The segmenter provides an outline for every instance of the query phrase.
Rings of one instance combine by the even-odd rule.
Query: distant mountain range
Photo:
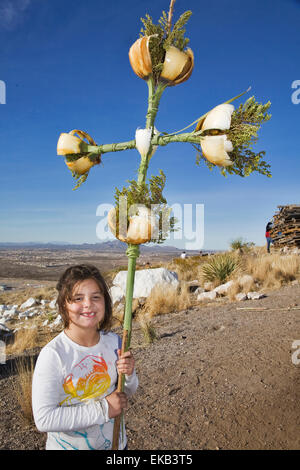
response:
[[[99,243],[91,244],[87,243],[77,244],[73,244],[65,242],[0,242],[0,249],[35,249],[72,250],[84,250],[115,252],[124,252],[128,246],[126,244],[118,240]],[[158,251],[163,252],[182,252],[183,250],[171,246],[157,245],[152,245],[141,245],[140,249],[142,253],[143,252],[154,252]]]

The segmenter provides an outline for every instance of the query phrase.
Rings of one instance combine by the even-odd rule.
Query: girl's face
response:
[[[91,279],[87,279],[75,285],[73,291],[71,301],[66,303],[69,319],[69,327],[74,328],[74,327],[90,329],[97,329],[99,322],[103,321],[105,313],[105,301],[104,296],[95,280]]]

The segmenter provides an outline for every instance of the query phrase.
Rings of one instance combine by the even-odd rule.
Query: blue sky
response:
[[[74,183],[62,157],[56,155],[56,145],[60,133],[76,129],[86,130],[99,144],[133,140],[137,127],[144,127],[147,102],[147,84],[133,73],[128,58],[128,49],[138,37],[141,26],[140,18],[148,12],[156,23],[163,9],[168,10],[169,0],[135,0],[107,2],[96,0],[0,0],[0,80],[6,84],[6,104],[0,104],[0,156],[1,226],[0,241],[66,241],[76,243],[103,241],[96,237],[96,228],[101,218],[95,214],[100,203],[112,204],[115,186],[122,188],[128,179],[135,178],[140,156],[136,150],[105,154],[102,165],[92,169],[86,182],[78,191],[72,191]],[[161,132],[172,132],[182,128],[210,109],[251,86],[251,92],[234,105],[254,95],[259,102],[272,101],[272,119],[262,127],[256,150],[266,150],[266,160],[271,165],[272,179],[255,173],[246,178],[235,176],[223,177],[216,168],[211,172],[203,165],[195,166],[196,153],[191,145],[178,143],[159,148],[151,161],[148,175],[157,174],[161,168],[167,176],[165,195],[169,204],[191,204],[196,212],[196,204],[204,204],[204,249],[227,249],[231,240],[239,237],[263,245],[265,225],[281,205],[299,203],[299,179],[300,161],[299,138],[300,104],[292,103],[292,95],[300,102],[300,90],[291,88],[294,81],[300,80],[299,58],[300,42],[300,2],[295,0],[255,0],[248,2],[233,0],[216,0],[210,3],[199,0],[176,0],[174,20],[184,11],[190,9],[193,14],[187,26],[187,36],[195,56],[195,65],[191,78],[184,83],[167,89],[162,98],[155,125]],[[183,248],[188,240],[171,240],[166,243]]]

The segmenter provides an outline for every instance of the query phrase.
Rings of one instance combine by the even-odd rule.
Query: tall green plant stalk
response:
[[[123,332],[121,354],[129,350],[130,345],[132,324],[132,303],[134,287],[136,264],[136,260],[139,255],[139,245],[128,244],[126,252],[128,259],[128,266],[126,286],[125,311],[124,310]],[[155,88],[153,77],[151,75],[147,82],[148,86],[148,107],[146,117],[146,128],[154,128],[155,119],[157,114],[160,100],[163,92],[168,84],[163,83],[159,83],[156,89]],[[146,156],[142,157],[138,171],[138,179],[137,177],[138,186],[141,186],[145,182],[152,148],[151,146]],[[112,450],[118,450],[119,439],[121,419],[123,420],[123,413],[115,418],[114,424]],[[118,378],[117,392],[123,392],[124,390],[125,376],[121,373]]]

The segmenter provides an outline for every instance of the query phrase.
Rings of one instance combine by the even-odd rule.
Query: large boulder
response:
[[[133,298],[148,297],[155,286],[160,285],[170,285],[177,287],[179,283],[177,274],[164,268],[156,268],[154,269],[137,270],[135,274],[135,278]],[[115,277],[113,281],[113,285],[110,291],[113,303],[121,300],[126,293],[126,289],[127,271],[120,271]]]

